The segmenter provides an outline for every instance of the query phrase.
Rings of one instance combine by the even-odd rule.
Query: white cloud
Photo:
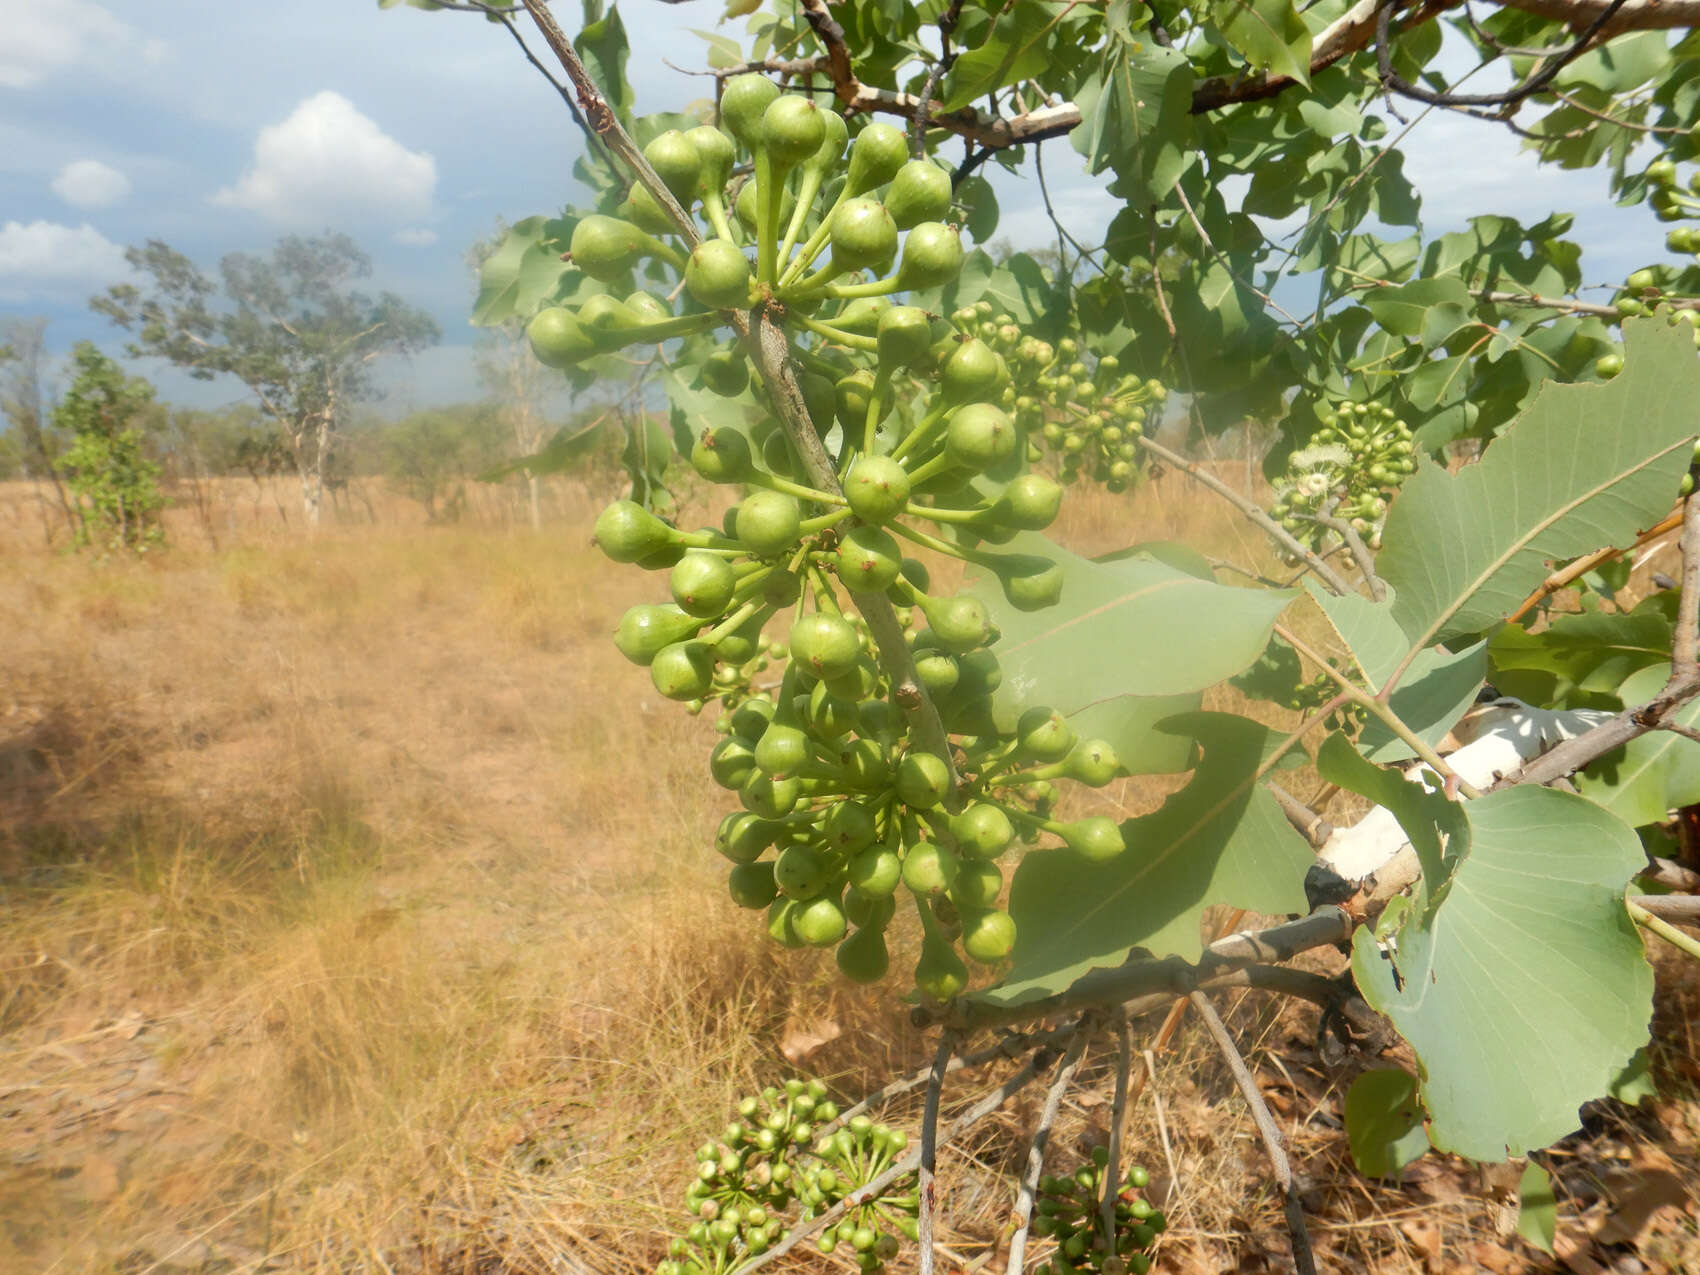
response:
[[[0,227],[0,297],[15,298],[60,290],[72,286],[100,286],[127,278],[131,273],[123,249],[86,223],[76,228],[39,219],[28,224],[10,220]]]
[[[436,161],[427,153],[409,151],[338,93],[324,90],[304,100],[283,122],[262,128],[255,144],[253,164],[235,185],[219,190],[211,199],[218,206],[248,209],[278,224],[309,227],[345,222],[412,221],[429,212],[436,181]]]
[[[6,33],[0,44],[0,87],[23,89],[39,83],[56,71],[132,44],[134,34],[131,28],[105,8],[88,0],[0,0],[0,30]],[[154,39],[148,44],[161,46],[154,56],[163,55],[163,42]]]
[[[81,208],[103,207],[123,200],[131,192],[131,182],[122,172],[98,160],[86,159],[67,164],[52,181],[51,188],[65,202]]]
[[[405,228],[396,232],[394,236],[395,242],[406,246],[423,247],[437,244],[439,236],[436,231],[426,228]]]

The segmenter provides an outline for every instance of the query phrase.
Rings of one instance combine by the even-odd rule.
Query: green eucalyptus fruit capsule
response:
[[[932,344],[931,322],[925,310],[918,306],[891,306],[880,313],[876,326],[879,365],[887,374],[914,367],[925,360]]]
[[[908,805],[916,809],[930,809],[938,805],[948,791],[950,782],[948,766],[943,759],[932,753],[917,749],[907,752],[898,764],[896,786],[899,797]]]
[[[1054,606],[1059,600],[1066,582],[1066,573],[1060,564],[1036,555],[1005,555],[1005,560],[997,566],[996,573],[1006,598],[1017,610],[1031,612]]]
[[[782,851],[775,862],[775,879],[781,891],[791,898],[806,899],[819,895],[830,883],[832,872],[829,864],[819,851],[808,845],[792,845]]]
[[[810,760],[810,746],[806,734],[799,728],[774,721],[764,731],[753,752],[754,762],[761,771],[770,776],[793,776]]]
[[[1102,816],[1094,816],[1061,826],[1058,832],[1067,847],[1089,860],[1100,861],[1111,859],[1124,852],[1126,847],[1120,828],[1113,820]]]
[[[1047,707],[1035,706],[1024,711],[1017,721],[1016,736],[1022,753],[1039,761],[1046,762],[1060,761],[1072,751],[1076,743],[1075,733],[1062,715]]]
[[[674,317],[671,310],[663,300],[646,291],[638,290],[629,295],[623,302],[629,312],[636,316],[640,325],[645,325]]]
[[[774,99],[764,110],[757,144],[778,164],[788,167],[805,162],[820,149],[825,138],[826,127],[821,110],[812,99],[799,95],[783,95]]]
[[[621,500],[608,505],[597,518],[593,532],[594,541],[611,560],[621,563],[634,563],[673,544],[678,536],[676,530],[633,501]]]
[[[722,239],[707,239],[698,244],[691,254],[685,270],[686,287],[700,304],[710,308],[725,309],[740,308],[748,303],[752,272],[748,261],[738,247]]]
[[[897,278],[899,288],[906,290],[922,290],[946,284],[955,279],[961,271],[964,254],[958,232],[942,222],[926,221],[913,227],[904,243]]]
[[[782,569],[776,569],[770,572],[762,587],[763,600],[776,607],[789,606],[797,600],[801,590],[801,580],[797,573]]]
[[[949,891],[949,898],[964,916],[994,905],[1003,886],[1003,876],[995,864],[984,860],[967,859],[961,862],[957,876]]]
[[[843,117],[832,110],[824,109],[817,114],[823,125],[823,135],[821,143],[812,155],[801,164],[805,172],[817,172],[821,181],[830,176],[840,167],[848,137],[848,127]]]
[[[946,452],[956,463],[978,470],[989,468],[1014,455],[1020,437],[1014,423],[1002,409],[991,403],[969,403],[953,413],[947,426]]]
[[[1005,852],[1014,839],[1015,830],[1007,814],[997,806],[982,802],[969,805],[950,818],[948,827],[959,848],[966,854],[985,860],[995,859]]]
[[[840,902],[828,894],[800,903],[793,913],[793,925],[797,934],[808,946],[823,947],[836,945],[844,936],[848,927]]]
[[[690,638],[702,627],[702,621],[670,605],[638,605],[627,609],[618,625],[614,638],[615,645],[626,658],[639,665],[648,666],[662,649]]]
[[[877,835],[875,817],[868,807],[858,801],[840,801],[832,807],[821,827],[822,843],[833,851],[848,855],[855,855],[872,845]]]
[[[865,895],[881,898],[891,896],[902,876],[902,861],[894,850],[884,845],[869,845],[851,860],[849,867],[849,883]]]
[[[758,770],[739,790],[739,799],[746,809],[768,819],[779,819],[788,814],[795,808],[802,795],[801,785],[797,779],[790,777],[777,777],[764,774]]]
[[[632,187],[615,210],[618,217],[633,224],[645,232],[656,235],[676,233],[677,229],[669,216],[648,189],[640,184]]]
[[[882,267],[895,255],[898,239],[897,227],[884,206],[874,199],[854,198],[844,202],[833,215],[830,232],[834,264],[846,271]]]
[[[858,714],[855,701],[835,695],[828,684],[822,680],[811,691],[804,714],[807,726],[816,737],[826,741],[839,739],[854,729]]]
[[[669,581],[674,600],[681,609],[690,615],[708,618],[724,615],[730,604],[737,584],[737,576],[731,565],[724,557],[700,551],[688,551],[672,569]]]
[[[746,811],[734,811],[724,817],[716,833],[715,846],[718,852],[735,863],[750,863],[756,861],[772,844],[781,827]],[[726,740],[721,744],[734,743],[741,745],[741,741]],[[716,754],[721,751],[717,745]]]
[[[1015,923],[1007,911],[994,909],[977,912],[964,918],[962,937],[962,944],[969,957],[983,964],[994,964],[1006,958],[1014,946],[1016,935]]]
[[[814,612],[799,619],[793,627],[790,640],[790,651],[793,659],[802,667],[822,678],[834,678],[857,666],[862,652],[861,639],[853,625],[841,617],[820,612]]]
[[[930,933],[924,941],[921,955],[915,970],[915,986],[926,996],[937,1001],[947,1001],[964,990],[968,982],[968,970],[950,944]]]
[[[951,175],[929,159],[914,159],[905,162],[892,179],[884,198],[885,205],[899,228],[908,229],[921,223],[941,221],[949,212],[952,198]]]
[[[1081,741],[1072,751],[1065,762],[1069,776],[1077,781],[1092,787],[1103,787],[1114,779],[1121,766],[1112,745],[1102,739]]]
[[[935,843],[922,841],[910,847],[903,858],[901,876],[904,885],[915,895],[925,897],[945,893],[955,881],[959,870],[959,861],[952,851]]]
[[[534,355],[546,366],[557,369],[569,368],[599,352],[595,340],[582,326],[572,312],[562,307],[549,307],[539,312],[527,326],[527,337]]]
[[[908,140],[902,130],[882,122],[873,122],[864,127],[851,147],[846,188],[851,196],[860,196],[891,181],[909,160]]]
[[[617,279],[640,259],[654,254],[660,246],[652,236],[629,222],[599,214],[593,214],[584,218],[575,226],[570,247],[573,265],[591,277],[605,281]]]
[[[773,902],[778,894],[771,863],[761,862],[739,863],[731,869],[728,879],[729,891],[733,900],[738,906],[752,910],[764,908]]]
[[[704,697],[713,687],[714,660],[712,650],[701,642],[689,640],[673,644],[657,652],[650,665],[652,681],[657,691],[669,699],[684,701]]]
[[[796,901],[782,895],[775,898],[768,907],[767,916],[767,929],[771,938],[789,948],[799,948],[805,945],[803,940],[797,935],[793,925],[793,913]]]
[[[925,654],[918,654],[915,662],[917,677],[930,695],[936,697],[947,693],[954,688],[960,677],[960,671],[955,658],[942,652],[935,651]]]
[[[642,320],[625,302],[606,294],[596,294],[587,299],[578,311],[579,323],[602,350],[615,350],[631,342],[630,330],[640,326]]]
[[[749,382],[749,369],[747,360],[731,350],[714,350],[704,361],[701,370],[701,383],[712,392],[724,397],[735,397],[743,393]]]
[[[887,523],[902,513],[910,494],[910,481],[908,473],[899,462],[887,456],[865,455],[857,459],[848,471],[844,485],[845,496],[852,511],[866,523],[875,524]]]
[[[758,73],[747,73],[729,79],[723,87],[720,104],[720,114],[723,127],[753,152],[760,140],[764,113],[781,94],[777,84]]]
[[[704,478],[717,483],[729,483],[741,481],[750,473],[752,466],[751,449],[747,438],[735,429],[710,427],[693,444],[690,457],[693,468]]]
[[[752,236],[759,232],[759,188],[755,180],[747,180],[740,188],[734,204],[734,211],[739,221]],[[794,211],[796,198],[788,187],[782,192],[781,207],[781,221],[788,221]]]
[[[801,514],[797,499],[785,493],[763,490],[748,495],[737,507],[734,522],[736,537],[756,555],[765,557],[776,555],[795,546],[801,536]]]
[[[891,585],[898,575],[901,559],[901,549],[891,534],[876,526],[859,526],[843,534],[835,553],[834,564],[839,578],[854,592],[882,592]]]
[[[957,404],[988,402],[997,396],[1002,369],[998,356],[983,342],[975,338],[958,344],[945,362],[941,371],[940,386],[946,402]]]
[[[889,955],[880,927],[864,926],[840,943],[835,954],[836,963],[843,975],[855,982],[867,985],[878,981],[889,971]]]
[[[717,128],[707,125],[699,125],[683,132],[685,139],[690,142],[699,160],[698,193],[710,190],[721,190],[729,178],[735,163],[736,149],[732,138]]]
[[[735,736],[730,736],[716,744],[710,755],[709,765],[711,776],[717,785],[732,791],[738,790],[751,778],[757,768],[750,742]]]
[[[864,426],[874,385],[874,375],[866,369],[859,369],[841,378],[835,383],[834,416],[841,427],[858,435]]]
[[[1063,495],[1063,487],[1045,475],[1030,471],[1020,475],[1007,485],[996,506],[998,517],[1009,525],[1025,530],[1043,530],[1051,525],[1059,513]]]
[[[925,598],[919,603],[941,648],[953,654],[961,654],[986,644],[991,639],[992,629],[990,617],[983,603],[972,595],[954,595],[943,599]]]
[[[656,137],[643,149],[645,157],[677,200],[688,210],[698,192],[702,173],[702,158],[695,145],[685,133],[675,129],[668,129]]]

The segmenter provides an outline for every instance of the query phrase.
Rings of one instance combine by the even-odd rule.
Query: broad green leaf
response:
[[[1286,740],[1258,722],[1227,714],[1200,713],[1171,718],[1161,729],[1201,740],[1204,755],[1188,785],[1151,814],[1122,823],[1127,849],[1111,861],[1094,863],[1066,850],[1028,852],[1015,873],[1008,904],[1019,933],[1007,980],[978,997],[993,1003],[1017,1004],[1058,991],[1089,970],[1118,964],[1135,948],[1194,961],[1201,952],[1200,922],[1207,905],[1226,904],[1268,913],[1290,913],[1304,908],[1303,878],[1315,857],[1260,782]]]
[[[1612,1097],[1631,1106],[1638,1105],[1643,1099],[1658,1097],[1658,1090],[1652,1074],[1647,1049],[1638,1051],[1614,1081],[1610,1091]]]
[[[587,13],[587,21],[573,41],[574,47],[585,63],[593,79],[622,123],[629,123],[634,94],[625,74],[630,48],[625,28],[616,5],[604,16],[591,20]]]
[[[1370,1178],[1397,1178],[1406,1166],[1421,1158],[1429,1149],[1415,1078],[1401,1068],[1369,1070],[1354,1079],[1344,1099],[1344,1120],[1349,1149],[1359,1172]]]
[[[1478,642],[1454,653],[1438,649],[1411,652],[1409,641],[1393,617],[1396,591],[1389,585],[1387,600],[1378,604],[1358,595],[1332,596],[1311,583],[1311,594],[1348,650],[1368,690],[1379,696],[1395,673],[1399,675],[1388,701],[1389,706],[1425,744],[1436,745],[1475,699],[1487,675],[1487,644]],[[1414,754],[1384,723],[1372,718],[1366,725],[1358,747],[1373,761],[1395,761]],[[1408,656],[1410,664],[1400,672]]]
[[[1640,843],[1629,826],[1581,797],[1545,788],[1513,787],[1464,804],[1471,831],[1470,849],[1453,873],[1445,897],[1433,909],[1410,908],[1387,953],[1366,929],[1354,941],[1353,972],[1368,1002],[1391,1019],[1416,1052],[1431,1141],[1437,1148],[1492,1162],[1548,1145],[1576,1129],[1579,1105],[1605,1094],[1635,1050],[1647,1043],[1653,976],[1622,899],[1626,884],[1645,862]]]
[[[1191,63],[1183,53],[1148,42],[1117,40],[1074,96],[1083,120],[1070,134],[1071,144],[1087,158],[1088,171],[1095,174],[1108,167],[1135,185],[1139,194],[1154,201],[1167,194],[1192,160]]]
[[[1344,736],[1335,732],[1326,739],[1317,756],[1317,769],[1325,780],[1369,799],[1392,813],[1417,855],[1422,872],[1424,906],[1441,896],[1441,890],[1458,858],[1468,851],[1469,833],[1460,805],[1392,770],[1377,766],[1362,757]]]
[[[1531,1160],[1526,1165],[1519,1183],[1519,1210],[1517,1222],[1517,1232],[1527,1243],[1551,1255],[1556,1233],[1557,1210],[1555,1197],[1550,1176],[1542,1166]]]
[[[1408,283],[1373,289],[1364,295],[1363,302],[1383,328],[1397,335],[1411,337],[1437,331],[1441,339],[1469,320],[1473,307],[1473,300],[1467,287],[1456,277],[1420,278]],[[1424,345],[1439,343],[1425,337]]]
[[[1006,6],[983,43],[957,57],[949,74],[949,92],[942,94],[941,110],[958,110],[997,89],[1039,76],[1054,55],[1047,47],[1047,38],[1058,17],[1057,7],[1032,0],[1019,0],[1012,6]]]
[[[1480,631],[1511,612],[1546,575],[1550,564],[1610,544],[1625,544],[1669,510],[1697,428],[1694,405],[1700,398],[1700,366],[1690,334],[1655,320],[1625,323],[1626,368],[1613,382],[1591,385],[1545,385],[1520,421],[1487,449],[1483,459],[1454,475],[1426,464],[1407,482],[1388,515],[1378,570],[1398,592],[1392,612],[1415,649]]]
[[[1126,695],[1160,696],[1193,693],[1230,677],[1255,661],[1267,643],[1273,624],[1295,594],[1292,590],[1245,589],[1216,584],[1146,556],[1099,563],[1076,556],[1034,532],[1010,542],[1009,551],[1048,557],[1064,568],[1061,602],[1038,612],[1020,612],[1009,606],[994,582],[982,579],[973,589],[987,602],[1003,635],[995,648],[1005,676],[996,705],[1001,718],[1012,719],[1027,707],[1042,704],[1067,714]]]
[[[1268,69],[1290,77],[1309,88],[1312,34],[1290,0],[1217,0],[1212,9],[1222,35],[1255,68]]]
[[[1577,692],[1595,695],[1615,695],[1625,679],[1643,669],[1668,660],[1671,646],[1674,591],[1648,596],[1628,614],[1600,611],[1557,616],[1540,632],[1531,632],[1520,624],[1508,624],[1494,635],[1489,648],[1493,682],[1501,691],[1533,703],[1552,705]]]
[[[1664,821],[1672,810],[1700,801],[1700,744],[1669,731],[1656,730],[1629,741],[1626,745],[1594,761],[1576,779],[1577,791],[1634,827]],[[1626,707],[1643,703],[1657,695],[1669,678],[1668,662],[1643,669],[1624,682],[1617,692]],[[1672,723],[1692,729],[1700,728],[1700,701],[1692,701],[1669,716]]]
[[[471,320],[477,326],[496,326],[511,319],[528,320],[545,302],[554,299],[566,277],[577,273],[560,258],[570,242],[573,221],[535,216],[523,219],[510,227],[500,246],[486,258],[480,269],[480,289]]]

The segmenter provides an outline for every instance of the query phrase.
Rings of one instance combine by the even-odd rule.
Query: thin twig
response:
[[[1256,503],[1193,462],[1142,434],[1137,434],[1132,439],[1137,445],[1169,466],[1179,470],[1227,501],[1258,526],[1292,556],[1303,560],[1328,590],[1340,597],[1352,592],[1346,581],[1314,552],[1293,536]]]
[[[1064,1095],[1072,1080],[1084,1048],[1086,1031],[1077,1030],[1056,1077],[1048,1092],[1030,1142],[1026,1163],[1013,1216],[1015,1228],[1010,1241],[1004,1275],[1021,1275],[1025,1262],[1025,1250],[1032,1219],[1034,1202],[1042,1172],[1046,1146]]]
[[[957,1041],[956,1035],[948,1030],[943,1033],[935,1056],[925,1097],[921,1137],[918,1183],[919,1201],[919,1275],[931,1275],[933,1268],[933,1250],[936,1213],[936,1189],[935,1185],[938,1117],[944,1079]]]
[[[1347,521],[1331,514],[1300,515],[1335,533],[1347,547],[1363,581],[1369,589],[1373,600],[1379,602],[1384,601],[1386,596],[1385,586],[1375,571],[1373,555],[1356,529]]]
[[[1314,849],[1318,849],[1328,841],[1334,830],[1333,825],[1321,815],[1273,782],[1269,782],[1264,785],[1274,798],[1289,822],[1307,841]]]
[[[1100,1224],[1106,1253],[1116,1253],[1115,1209],[1119,1196],[1122,1179],[1121,1159],[1123,1130],[1126,1118],[1133,1056],[1130,1025],[1125,1014],[1119,1014],[1116,1021],[1117,1055],[1117,1070],[1110,1119],[1106,1164],[1101,1185]]]
[[[950,40],[960,16],[963,0],[952,0],[937,22],[940,34],[941,52],[930,68],[923,83],[910,124],[910,147],[913,158],[921,158],[925,155],[926,133],[932,111],[934,94],[943,75],[947,73],[956,58]]]
[[[1155,1082],[1155,1058],[1153,1050],[1143,1050],[1144,1077],[1149,1083],[1160,1141],[1171,1186],[1163,1204],[1167,1204],[1179,1182],[1178,1169],[1175,1162],[1167,1125],[1165,1112],[1159,1089]]]
[[[1118,967],[1088,972],[1059,993],[1010,1007],[974,1001],[954,1004],[934,1018],[961,1032],[1014,1023],[1034,1021],[1067,1012],[1126,1004],[1130,1014],[1160,1007],[1216,980],[1235,975],[1249,965],[1282,965],[1300,952],[1341,942],[1350,938],[1356,922],[1343,909],[1328,904],[1303,917],[1280,923],[1260,931],[1230,934],[1210,944],[1195,965],[1176,957],[1131,960]]]
[[[1290,1165],[1278,1127],[1238,1048],[1209,998],[1201,993],[1193,993],[1190,999],[1204,1021],[1250,1108],[1270,1159],[1275,1179],[1285,1196],[1287,1221],[1292,1243],[1294,1260],[1300,1275],[1315,1275],[1316,1267],[1300,1200],[1295,1188]]]
[[[1517,609],[1507,617],[1507,623],[1515,623],[1552,594],[1566,588],[1587,573],[1629,551],[1611,547],[1607,547],[1581,557],[1549,574],[1539,587],[1531,593]],[[1631,549],[1642,547],[1680,526],[1683,520],[1683,511],[1679,508],[1648,530],[1640,534]]]
[[[1632,907],[1637,907],[1665,921],[1687,925],[1700,925],[1700,896],[1688,894],[1664,894],[1660,895],[1630,895],[1628,901]]]
[[[1700,941],[1676,928],[1644,907],[1630,900],[1627,905],[1630,916],[1638,925],[1659,937],[1672,946],[1696,959],[1700,959]]]

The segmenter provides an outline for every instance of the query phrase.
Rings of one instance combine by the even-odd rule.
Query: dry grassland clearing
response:
[[[375,486],[342,492],[338,524],[304,538],[286,484],[208,484],[169,514],[170,551],[139,561],[94,561],[46,547],[35,492],[0,491],[0,1270],[8,1272],[644,1272],[676,1230],[693,1148],[724,1125],[738,1096],[802,1069],[854,1099],[929,1056],[892,992],[847,988],[827,957],[779,950],[726,897],[710,831],[732,800],[706,778],[712,724],[661,700],[606,639],[626,605],[656,598],[659,582],[604,562],[586,538],[600,495],[559,483],[544,532],[522,529],[508,493],[471,487],[459,524],[434,526]],[[1524,1270],[1505,1234],[1505,1184],[1435,1160],[1397,1187],[1362,1184],[1343,1166],[1338,1097],[1351,1074],[1320,1063],[1307,1017],[1245,998],[1229,1014],[1292,1138],[1328,1270]],[[1132,1145],[1156,1177],[1172,1220],[1162,1270],[1287,1270],[1285,1229],[1245,1107],[1205,1039],[1187,1027],[1139,1104]],[[1038,1098],[1024,1098],[941,1161],[949,1267],[999,1271],[998,1241]],[[1273,566],[1252,531],[1169,476],[1129,497],[1083,496],[1068,511],[1062,538],[1086,552],[1178,537],[1239,562]],[[1644,1111],[1602,1110],[1571,1158],[1602,1170],[1692,1176],[1699,1119],[1673,1048],[1657,1059],[1668,1097]],[[1102,1135],[1107,1105],[1088,1092],[1068,1109],[1052,1146],[1066,1166]],[[1667,1208],[1636,1239],[1642,1260],[1700,1261]],[[1109,791],[1112,807],[1132,814],[1159,801],[1169,781],[1144,780]],[[1689,985],[1665,996],[1675,1043],[1700,1001]],[[1099,1054],[1085,1074],[1107,1085],[1112,1056]],[[1001,1074],[995,1067],[960,1087],[970,1097]],[[850,1269],[812,1256],[794,1269]]]

